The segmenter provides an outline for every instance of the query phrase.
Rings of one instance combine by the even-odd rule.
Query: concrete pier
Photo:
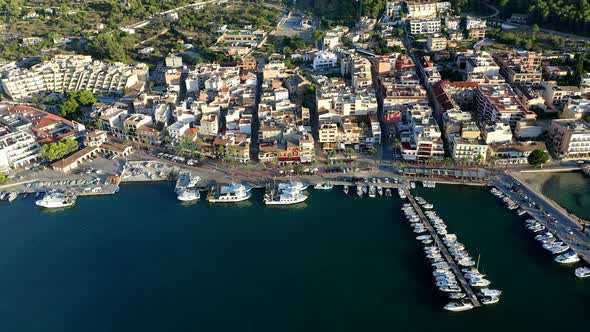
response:
[[[448,263],[468,297],[476,308],[482,305],[469,284],[466,280],[461,270],[440,238],[438,234],[430,222],[430,221],[423,213],[422,209],[411,194],[409,190],[405,189],[406,196],[420,218],[433,239]]]

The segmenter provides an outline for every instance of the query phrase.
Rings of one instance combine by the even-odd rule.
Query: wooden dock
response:
[[[459,267],[442,241],[430,221],[424,214],[421,207],[416,202],[409,190],[405,189],[406,196],[425,226],[446,260],[452,269],[460,284],[475,307],[481,306],[481,304],[475,293],[465,278]]]

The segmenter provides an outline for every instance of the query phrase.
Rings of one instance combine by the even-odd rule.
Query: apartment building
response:
[[[407,15],[408,18],[427,18],[434,17],[443,16],[451,10],[451,2],[422,2],[406,1]]]
[[[480,138],[476,138],[464,137],[461,135],[454,134],[450,136],[450,140],[449,144],[451,157],[455,160],[460,161],[466,161],[484,163],[486,159],[488,149],[489,149],[488,145]]]
[[[553,120],[548,134],[550,144],[555,155],[561,159],[575,159],[590,160],[590,124],[584,120],[578,119],[560,119],[558,120]]]
[[[560,119],[579,119],[583,118],[588,115],[590,115],[590,99],[580,99],[570,98],[564,106],[563,110],[560,115]]]
[[[17,131],[0,136],[0,171],[6,171],[12,168],[22,167],[30,164],[35,161],[42,159],[40,146],[36,141],[33,135],[25,131]]]
[[[118,63],[109,64],[93,59],[89,56],[77,55],[56,55],[51,60],[43,62],[34,66],[30,69],[19,68],[3,73],[2,86],[4,92],[13,100],[27,100],[39,93],[71,91],[76,90],[89,90],[96,94],[115,94],[122,95],[125,89],[131,87],[139,82],[139,77],[144,76],[147,69],[146,64],[129,65]]]
[[[532,151],[539,150],[546,151],[546,145],[542,142],[535,142],[521,142],[509,144],[493,145],[490,146],[490,150],[492,155],[496,157],[496,163],[501,165],[510,164],[528,164],[528,157]]]
[[[329,120],[325,120],[320,122],[319,129],[319,138],[318,142],[322,144],[322,149],[327,150],[332,149],[336,149],[340,138],[339,129],[338,123],[335,121]]]
[[[554,81],[545,81],[541,84],[545,89],[543,93],[543,97],[547,105],[561,106],[563,104],[567,103],[570,98],[574,97],[581,96],[581,92],[579,88],[575,86],[560,86]]]
[[[300,161],[303,163],[307,163],[315,161],[315,142],[311,134],[305,132],[299,135],[298,141],[300,157]]]
[[[513,51],[511,52],[500,52],[493,54],[493,58],[501,68],[499,73],[510,83],[533,84],[540,84],[542,80],[542,73],[541,69],[542,53],[538,52],[520,51]]]
[[[423,34],[432,34],[441,32],[441,20],[436,18],[432,19],[419,19],[410,21],[410,33],[414,35]]]
[[[444,36],[437,34],[433,34],[435,35],[429,35],[427,41],[427,50],[432,51],[430,52],[435,52],[443,50],[447,48],[447,40]]]
[[[529,110],[523,106],[511,87],[508,84],[505,83],[494,86],[486,85],[479,86],[476,91],[475,100],[475,109],[479,122],[492,125],[499,121],[509,125],[514,128],[517,122],[524,118],[535,119],[536,117],[535,113]]]
[[[324,69],[333,68],[337,66],[337,63],[338,59],[335,53],[330,52],[326,51],[322,51],[317,53],[313,61],[313,69],[316,70],[320,70]]]

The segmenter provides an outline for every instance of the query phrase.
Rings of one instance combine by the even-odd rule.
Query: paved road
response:
[[[510,175],[505,175],[501,177],[503,182],[497,187],[509,195],[519,205],[527,211],[530,216],[536,219],[546,227],[550,231],[556,235],[559,239],[568,245],[578,253],[580,257],[590,264],[590,234],[587,230],[585,235],[581,232],[581,228],[576,217],[573,217],[567,214],[557,205],[536,191],[525,183]],[[506,183],[519,183],[518,188],[530,199],[528,200],[516,192],[512,192]],[[536,203],[544,211],[541,211],[533,206],[528,205],[532,202]],[[553,222],[545,213],[546,212],[558,222]]]

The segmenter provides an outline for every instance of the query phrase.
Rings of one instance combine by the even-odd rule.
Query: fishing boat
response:
[[[41,207],[51,209],[69,207],[75,204],[76,196],[70,194],[55,192],[53,193],[49,193],[45,195],[42,199],[36,201],[35,204]]]
[[[227,203],[240,202],[250,199],[251,195],[248,189],[244,185],[240,184],[230,184],[232,185],[221,186],[218,188],[213,188],[209,194],[208,201],[211,203]]]
[[[266,195],[265,193],[264,202],[267,205],[292,205],[302,203],[309,197],[301,192],[297,192],[287,191],[277,194],[272,191]]]
[[[200,199],[200,192],[197,190],[183,190],[177,197],[178,200],[184,202],[188,202],[198,200]]]

